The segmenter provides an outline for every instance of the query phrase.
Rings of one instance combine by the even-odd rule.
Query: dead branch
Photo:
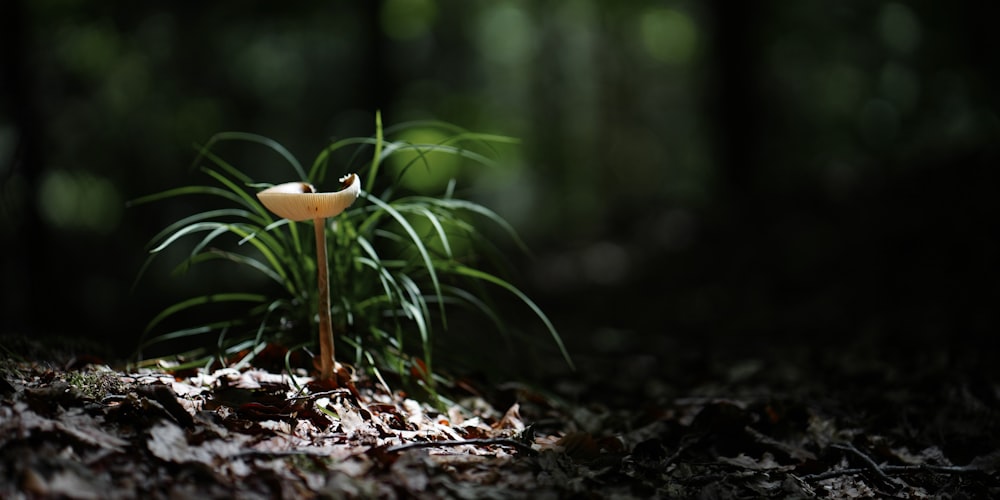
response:
[[[963,474],[977,472],[984,472],[980,469],[975,467],[961,466],[939,466],[922,464],[920,465],[908,465],[904,466],[890,465],[880,467],[880,470],[887,475],[897,475],[927,472],[941,474]],[[814,474],[799,476],[800,479],[807,481],[819,481],[849,475],[861,474],[870,469],[861,467],[835,470]]]
[[[880,478],[887,483],[897,486],[900,486],[900,481],[889,477],[877,463],[870,457],[857,448],[853,443],[842,444],[834,443],[832,447],[850,452],[862,460],[869,470],[873,471]]]
[[[457,440],[427,441],[407,443],[388,447],[384,452],[391,453],[399,453],[413,449],[443,447],[450,447],[470,445],[473,446],[505,446],[514,448],[529,455],[537,455],[537,451],[526,444],[516,440],[507,438],[481,438],[479,439]]]

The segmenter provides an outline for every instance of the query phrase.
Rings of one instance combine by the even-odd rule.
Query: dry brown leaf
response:
[[[72,470],[58,470],[54,472],[47,478],[33,469],[28,469],[24,475],[22,488],[26,491],[40,497],[57,498],[61,497],[84,500],[101,498],[105,496],[95,485]]]
[[[26,436],[34,431],[62,433],[80,442],[116,451],[123,451],[123,447],[127,446],[129,442],[109,433],[102,428],[103,421],[84,413],[79,409],[72,409],[59,415],[57,419],[51,419],[40,415],[27,408],[22,402],[14,406],[10,422],[20,422],[15,430]]]
[[[209,465],[217,464],[219,459],[226,459],[237,455],[245,450],[244,444],[252,438],[242,434],[233,434],[227,439],[212,439],[195,446],[189,444],[186,432],[179,426],[169,421],[164,420],[149,429],[150,438],[147,442],[147,446],[152,454],[163,460],[176,463],[197,462]]]
[[[522,432],[525,427],[519,412],[521,406],[517,403],[514,403],[505,413],[501,419],[494,427],[495,429],[506,430],[510,430],[518,432]]]

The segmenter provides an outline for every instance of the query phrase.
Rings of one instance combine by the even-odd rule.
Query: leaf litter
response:
[[[0,498],[128,498],[219,497],[264,498],[433,498],[690,497],[713,498],[931,498],[960,491],[972,497],[1000,497],[996,427],[983,428],[999,421],[996,401],[984,401],[957,390],[949,421],[900,422],[879,427],[822,399],[703,388],[703,396],[664,398],[617,410],[595,404],[571,404],[521,385],[507,385],[510,403],[500,410],[480,396],[470,396],[446,408],[437,408],[367,380],[357,380],[356,389],[322,389],[307,378],[258,369],[201,371],[182,376],[150,371],[123,373],[92,365],[81,370],[101,376],[100,395],[79,382],[80,373],[26,363],[0,372]],[[930,426],[960,441],[979,436],[982,447],[928,442],[915,427]]]

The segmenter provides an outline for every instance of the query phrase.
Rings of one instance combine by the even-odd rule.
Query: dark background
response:
[[[519,229],[535,256],[520,263],[520,284],[552,317],[586,373],[624,373],[629,381],[675,377],[686,368],[750,359],[787,359],[799,369],[822,368],[829,357],[877,360],[901,370],[930,365],[948,369],[995,371],[998,237],[999,81],[994,30],[999,8],[988,1],[944,6],[939,2],[754,2],[633,1],[517,2],[406,0],[371,2],[105,2],[8,0],[0,8],[3,100],[0,104],[0,227],[3,280],[0,333],[94,338],[126,357],[147,321],[164,306],[202,291],[206,278],[235,288],[255,286],[236,275],[198,274],[171,278],[168,265],[155,267],[132,292],[148,238],[192,209],[177,203],[125,209],[126,199],[200,181],[190,167],[194,144],[225,130],[251,131],[278,140],[306,163],[334,137],[371,135],[376,108],[387,124],[435,117],[474,130],[520,137],[521,147],[506,153],[509,170],[463,172],[461,193],[494,208]],[[555,352],[526,312],[513,307],[507,320],[540,338],[537,346],[508,352],[495,363],[541,375],[562,367],[519,363]],[[453,339],[468,365],[481,335],[478,331]],[[254,161],[253,152],[230,148],[233,162]]]

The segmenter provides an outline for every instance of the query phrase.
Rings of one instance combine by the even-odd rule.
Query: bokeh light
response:
[[[63,230],[93,232],[103,234],[109,234],[118,227],[124,205],[122,198],[110,180],[85,172],[57,169],[47,173],[42,181],[35,198],[35,202],[45,220],[55,228]]]
[[[691,62],[696,52],[698,40],[698,32],[697,27],[691,18],[681,11],[669,8],[653,7],[640,14],[639,30],[643,45],[651,57],[663,63],[670,64],[685,64]]]
[[[381,26],[387,36],[396,40],[410,40],[426,35],[432,28],[436,17],[437,6],[434,0],[388,0],[382,5],[381,18]]]

